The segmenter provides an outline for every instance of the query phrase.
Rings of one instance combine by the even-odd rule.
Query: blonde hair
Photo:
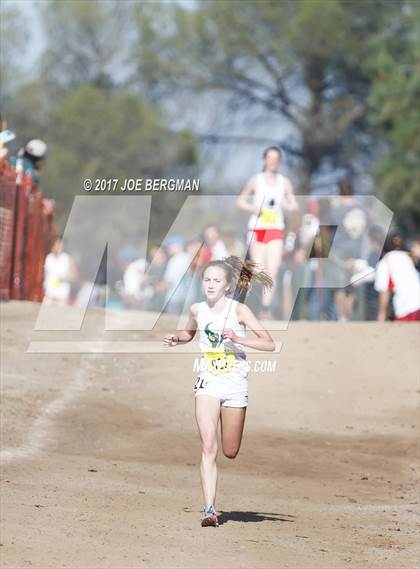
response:
[[[269,288],[273,287],[273,280],[265,271],[257,270],[257,264],[249,260],[244,261],[240,258],[236,256],[230,256],[221,260],[214,260],[206,264],[202,271],[202,279],[206,270],[210,267],[220,267],[225,271],[226,279],[229,284],[237,280],[237,284],[236,287],[240,294],[249,292],[251,290],[253,281],[259,282],[265,288]],[[228,292],[233,292],[230,288]]]

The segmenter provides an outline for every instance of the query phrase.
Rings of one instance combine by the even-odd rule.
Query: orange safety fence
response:
[[[46,199],[42,191],[33,181],[30,177],[22,176],[18,185],[16,172],[6,161],[0,160],[0,300],[7,300],[11,299],[36,301],[41,302],[44,295],[43,289],[44,267],[45,258],[50,249],[52,242],[57,235],[53,220],[53,215],[49,208],[45,207]]]

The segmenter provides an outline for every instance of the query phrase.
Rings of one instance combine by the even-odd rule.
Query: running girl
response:
[[[282,263],[284,233],[285,225],[283,210],[296,211],[298,207],[291,181],[286,177],[278,173],[282,155],[280,148],[273,146],[266,149],[263,154],[264,164],[262,172],[250,178],[238,198],[237,207],[252,214],[249,219],[247,240],[250,248],[251,259],[267,272],[273,280],[273,288],[263,290],[261,302],[262,310],[259,314],[260,319],[268,319],[272,317],[270,310],[276,283],[276,277]],[[251,195],[253,199],[251,204],[248,200]]]
[[[238,453],[241,443],[248,398],[248,366],[246,361],[245,346],[264,351],[273,351],[275,347],[272,337],[261,325],[248,307],[227,296],[234,293],[236,288],[242,293],[250,290],[253,278],[265,287],[272,287],[272,279],[264,272],[257,272],[255,263],[248,261],[244,263],[239,257],[231,256],[223,260],[210,261],[202,270],[202,282],[206,300],[191,305],[189,317],[185,330],[178,335],[166,335],[163,341],[167,347],[192,341],[198,329],[200,345],[203,354],[200,373],[193,390],[195,395],[195,414],[202,445],[202,455],[200,469],[202,487],[205,505],[202,526],[218,526],[218,515],[215,509],[217,478],[217,434],[219,417],[221,422],[221,437],[223,452],[226,457],[234,459]],[[248,339],[246,335],[246,328],[252,329],[256,337]]]

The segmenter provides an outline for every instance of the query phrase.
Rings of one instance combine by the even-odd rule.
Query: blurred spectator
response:
[[[367,262],[369,268],[372,272],[367,281],[365,288],[365,296],[366,300],[365,307],[365,319],[370,321],[372,320],[376,320],[378,312],[378,293],[376,290],[374,285],[375,275],[374,271],[381,254],[385,237],[383,229],[379,226],[374,225],[369,229],[370,247]]]
[[[278,280],[281,292],[281,302],[280,313],[277,315],[282,319],[287,319],[291,318],[294,306],[292,305],[293,293],[292,287],[293,273],[296,266],[294,262],[296,250],[300,248],[297,240],[297,236],[295,232],[289,231],[286,236],[284,243],[282,262],[280,267]]]
[[[44,216],[51,217],[56,213],[56,201],[53,199],[43,198],[42,203]]]
[[[44,268],[44,284],[45,302],[49,304],[57,304],[66,305],[71,303],[71,283],[75,283],[79,280],[76,266],[72,257],[63,251],[63,241],[61,237],[57,237],[54,241],[51,248],[51,252],[46,256]]]
[[[330,210],[329,225],[341,228],[335,232],[334,241],[335,255],[330,254],[330,258],[333,263],[331,276],[336,289],[334,297],[338,319],[342,321],[349,321],[352,315],[355,289],[350,283],[352,274],[359,269],[355,262],[362,257],[362,248],[368,224],[367,212],[354,195],[352,183],[348,180],[342,180],[339,184],[339,197],[335,204]]]
[[[24,148],[19,150],[17,158],[12,158],[10,162],[16,170],[18,178],[17,182],[19,185],[21,176],[28,176],[32,178],[35,183],[39,184],[39,173],[42,167],[43,161],[47,152],[47,145],[41,139],[33,139],[28,142]]]
[[[85,280],[81,284],[79,289],[75,300],[75,304],[81,307],[85,307],[89,304],[92,308],[104,308],[106,305],[106,299],[107,289],[106,285],[101,285],[95,284],[91,281]]]
[[[415,266],[418,272],[420,272],[420,237],[416,237],[410,241],[410,252]]]
[[[11,158],[9,161],[12,166],[16,171],[17,175],[17,184],[21,184],[21,176],[29,176],[38,186],[40,182],[40,178],[39,174],[45,157],[47,152],[47,147],[46,143],[39,139],[32,139],[27,143],[25,147],[19,150],[17,158]],[[52,217],[56,212],[56,203],[54,199],[43,197],[42,203],[44,214],[52,219]]]
[[[144,303],[153,296],[153,291],[152,287],[145,285],[146,258],[139,258],[136,248],[129,246],[122,250],[118,256],[123,272],[122,280],[117,282],[115,286],[121,297],[126,308],[140,309],[144,308]]]
[[[8,155],[9,151],[5,145],[11,141],[15,138],[15,134],[11,131],[7,129],[7,123],[0,113],[0,160],[4,160]]]
[[[168,259],[165,251],[162,247],[154,246],[149,250],[147,269],[144,284],[151,288],[151,296],[145,300],[144,307],[146,310],[157,311],[161,310],[166,295],[164,281],[163,281]]]
[[[318,205],[319,219],[323,221],[319,228],[319,237],[320,249],[317,256],[324,258],[329,258],[331,245],[337,228],[328,224],[331,216],[330,212],[332,207],[330,198],[326,197],[318,199]],[[319,292],[320,304],[320,318],[323,320],[337,320],[336,306],[334,300],[333,290],[329,284],[328,288],[324,286],[327,278],[330,284],[332,277],[333,268],[330,264],[325,272],[318,270],[318,284],[321,288]]]
[[[228,256],[228,252],[225,244],[220,235],[219,230],[216,226],[207,226],[204,231],[204,237],[206,244],[210,251],[211,255],[209,261],[220,260]]]
[[[300,241],[303,247],[309,252],[313,245],[315,237],[318,233],[319,229],[319,220],[316,216],[311,213],[304,213],[302,220],[302,224],[299,230],[299,235]]]
[[[75,304],[81,307],[89,306],[95,308],[104,308],[109,300],[109,288],[107,282],[107,255],[103,255],[94,283],[88,279],[84,278],[83,274],[84,270],[83,265],[79,268],[82,278],[75,300]]]
[[[188,270],[187,280],[189,283],[188,300],[188,304],[191,304],[199,300],[202,292],[202,285],[200,276],[202,268],[210,261],[212,254],[210,247],[207,244],[202,236],[198,236],[189,241],[186,246],[186,251],[192,260]]]
[[[383,251],[383,256],[377,265],[375,280],[375,288],[379,294],[378,321],[385,321],[387,318],[387,311],[391,293],[393,291],[393,304],[396,320],[403,321],[420,321],[420,278],[413,261],[410,255],[404,249],[404,242],[400,234],[393,234],[386,239]]]
[[[298,235],[301,246],[301,251],[296,257],[296,262],[303,272],[300,280],[308,291],[306,296],[309,302],[309,316],[311,320],[316,320],[320,319],[322,280],[318,258],[322,256],[322,242],[320,232],[320,226],[318,214],[318,203],[314,200],[310,200],[308,204],[310,211],[304,214],[302,220],[302,225],[299,231]],[[303,306],[301,312],[303,312]]]
[[[232,233],[228,233],[224,235],[224,240],[226,247],[228,251],[228,255],[233,255],[243,259],[245,258],[246,248],[242,240],[237,237]]]
[[[191,256],[192,260],[189,270],[192,272],[198,272],[205,265],[211,260],[212,254],[211,250],[203,238],[197,237],[192,239],[187,243],[186,248],[186,252]]]
[[[164,275],[164,286],[166,293],[165,301],[166,303],[165,312],[172,314],[180,314],[183,308],[189,288],[191,277],[187,274],[189,266],[192,260],[192,256],[185,251],[185,240],[179,236],[169,238],[166,244],[169,258]]]

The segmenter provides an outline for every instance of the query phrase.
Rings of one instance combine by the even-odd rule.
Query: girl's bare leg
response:
[[[253,237],[249,249],[251,260],[257,264],[259,270],[266,270],[265,263],[265,251],[266,245],[263,243],[255,241],[255,237]],[[264,306],[264,292],[262,292],[261,300]]]
[[[264,307],[270,307],[275,293],[277,276],[279,270],[281,265],[283,253],[283,240],[276,240],[271,241],[264,245],[265,249],[264,268],[266,272],[270,275],[273,280],[274,284],[271,289],[265,289],[263,292],[262,303]]]
[[[264,258],[265,244],[260,242],[256,241],[255,237],[252,237],[252,240],[250,244],[249,250],[250,256],[253,262],[258,263],[260,270],[264,269]]]
[[[246,413],[246,407],[237,408],[233,407],[225,407],[221,406],[221,434],[223,453],[228,458],[234,459],[237,455],[239,451],[241,443],[245,419]]]
[[[352,316],[355,297],[353,293],[350,294],[345,296],[344,306],[345,308],[345,314],[348,320],[350,320]]]
[[[335,293],[334,297],[336,308],[337,316],[339,320],[347,320],[346,307],[345,293],[343,289],[339,289],[335,291]]]
[[[202,443],[202,455],[200,467],[201,480],[205,507],[211,505],[215,505],[217,482],[217,471],[216,458],[218,449],[217,442],[217,430],[220,413],[220,400],[214,397],[207,395],[199,395],[195,397],[195,409],[196,419]]]

